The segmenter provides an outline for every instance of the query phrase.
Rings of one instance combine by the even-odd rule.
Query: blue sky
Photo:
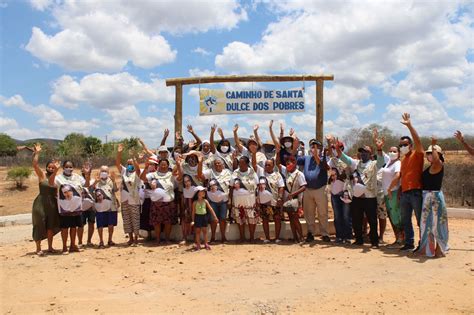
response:
[[[165,86],[165,78],[227,74],[334,74],[335,80],[325,84],[325,133],[344,134],[352,127],[362,127],[375,122],[386,126],[399,133],[407,132],[398,120],[404,111],[412,113],[414,124],[423,135],[450,136],[457,127],[470,134],[474,133],[473,74],[474,70],[473,3],[468,1],[412,1],[186,1],[70,1],[48,0],[16,1],[0,0],[1,27],[0,130],[18,139],[42,137],[61,139],[69,132],[79,132],[109,139],[138,136],[154,147],[159,142],[164,128],[173,128],[174,88]],[[308,107],[305,113],[282,115],[248,115],[198,116],[198,86],[186,86],[184,90],[184,124],[191,123],[203,138],[208,138],[210,124],[217,123],[230,135],[233,123],[240,123],[242,136],[249,136],[254,124],[260,124],[263,139],[268,138],[268,120],[273,119],[289,128],[294,126],[300,137],[306,140],[314,136],[314,107],[315,91],[314,82],[289,82],[276,84],[264,83],[224,85],[201,85],[200,88],[284,88],[305,87]]]

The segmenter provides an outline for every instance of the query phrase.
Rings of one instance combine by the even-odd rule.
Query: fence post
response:
[[[465,186],[463,183],[461,186],[461,206],[464,206],[465,204]]]

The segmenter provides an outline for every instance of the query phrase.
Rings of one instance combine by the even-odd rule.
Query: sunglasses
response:
[[[406,147],[410,145],[408,144],[401,144],[399,145],[400,149],[402,147]]]

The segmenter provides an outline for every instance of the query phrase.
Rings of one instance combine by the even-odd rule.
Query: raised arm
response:
[[[163,137],[161,141],[160,146],[164,146],[166,143],[167,139],[169,135],[169,129],[165,129],[164,132]]]
[[[280,148],[280,143],[278,139],[276,137],[273,131],[273,127],[272,129],[273,124],[273,120],[271,120],[269,125],[269,129],[272,140],[275,146],[275,148],[281,149]]]
[[[90,185],[90,181],[92,169],[92,167],[90,163],[86,161],[83,166],[82,168],[82,172],[85,176],[84,175],[85,181],[85,187],[89,187]]]
[[[140,178],[145,184],[148,181],[146,176],[148,173],[149,162],[148,161],[145,163],[145,167],[143,171],[142,173],[141,171]]]
[[[122,167],[121,161],[122,159],[123,145],[124,144],[120,143],[117,148],[117,154],[115,164],[116,167],[121,173]]]
[[[416,130],[412,125],[409,113],[403,113],[401,123],[406,126],[409,130],[413,139],[415,150],[416,151],[420,153],[424,153],[424,150],[422,145],[421,140]]]
[[[458,139],[458,140],[464,147],[468,152],[469,154],[474,156],[474,147],[470,146],[469,144],[465,142],[463,135],[461,131],[457,130],[454,135],[454,137]]]
[[[195,148],[197,148],[201,145],[202,141],[198,135],[194,132],[192,125],[188,125],[187,128],[188,132],[192,134],[192,135],[196,141]]]
[[[373,134],[373,138],[375,145],[377,149],[377,167],[378,169],[382,168],[385,163],[385,161],[383,153],[383,149],[385,141],[385,139],[384,137],[380,138],[378,138],[378,134],[377,129],[374,129]]]
[[[258,133],[259,125],[257,124],[255,125],[254,126],[253,131],[255,138],[255,139],[257,142],[259,147],[261,148],[263,145],[263,144],[260,138]]]
[[[243,148],[242,144],[241,143],[238,135],[238,131],[239,125],[237,124],[236,123],[233,129],[234,141],[235,141],[236,149],[240,152],[242,152]]]
[[[140,166],[136,158],[135,157],[132,159],[136,175],[139,177],[140,177],[141,173]]]
[[[283,123],[280,123],[280,130],[279,141],[282,137],[283,139],[284,133],[284,128]]]
[[[38,178],[38,181],[41,182],[45,179],[45,177],[44,173],[40,168],[38,164],[39,154],[41,150],[41,145],[38,143],[34,145],[33,157],[32,164],[34,170]]]
[[[151,150],[147,148],[147,147],[141,138],[138,139],[138,140],[140,143],[144,151],[149,155],[154,155],[155,153]]]
[[[257,166],[257,159],[256,152],[257,154],[256,150],[253,150],[251,151],[252,157],[252,167],[256,173],[258,171]],[[251,148],[253,149],[253,147]]]
[[[197,177],[204,182],[205,178],[203,174],[203,156],[202,154],[198,154],[198,160]],[[199,153],[201,153],[200,151]]]
[[[214,135],[217,127],[216,124],[214,124],[211,126],[210,137],[210,150],[214,155],[216,152],[216,148],[214,142]]]
[[[222,128],[219,127],[217,130],[218,133],[221,139],[222,140],[226,139],[225,138]]]

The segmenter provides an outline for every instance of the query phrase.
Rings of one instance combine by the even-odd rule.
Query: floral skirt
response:
[[[149,223],[153,226],[160,224],[176,224],[177,220],[176,205],[174,201],[168,202],[155,201],[151,203],[150,212]]]
[[[279,207],[263,204],[259,204],[258,207],[259,216],[263,219],[268,220],[273,220],[275,216],[281,216],[282,210],[281,212],[281,207]]]
[[[421,253],[429,257],[435,256],[436,247],[438,246],[444,255],[449,249],[448,243],[449,235],[448,226],[447,211],[444,196],[441,191],[423,191],[423,203],[420,227],[421,236],[420,247],[420,253]]]

